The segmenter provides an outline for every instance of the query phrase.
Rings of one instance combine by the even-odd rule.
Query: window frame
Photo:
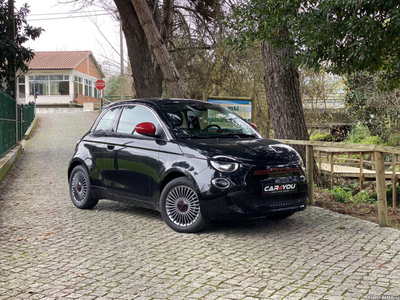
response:
[[[44,96],[71,96],[70,90],[70,86],[69,75],[54,74],[48,75],[43,75],[37,74],[35,75],[29,75],[28,82],[29,91],[29,95],[35,95],[35,91],[39,91],[34,87],[41,86],[42,93],[39,93],[39,95]],[[67,89],[61,89],[69,92],[67,93],[60,93],[60,85],[64,86],[65,82],[68,86]],[[59,93],[53,93],[52,90],[57,90]],[[58,76],[60,79],[53,79]]]
[[[117,107],[111,107],[111,108],[106,110],[99,116],[97,120],[93,126],[91,130],[91,133],[104,132],[110,133],[115,131],[117,127],[116,124],[118,124],[121,112],[122,111],[120,106],[115,106]],[[99,124],[106,114],[115,109],[117,109],[116,114],[113,119],[111,125],[110,130],[98,129],[97,128]]]
[[[166,139],[170,140],[166,132],[165,127],[163,123],[156,112],[151,107],[144,105],[133,103],[132,104],[128,104],[122,105],[120,107],[121,109],[119,113],[118,119],[115,125],[114,132],[116,134],[123,136],[128,136],[132,138],[147,139]],[[157,124],[154,124],[156,127],[157,128],[155,136],[148,136],[140,134],[130,133],[119,132],[117,131],[119,126],[120,120],[124,110],[124,109],[128,107],[141,107],[146,109],[150,111],[154,117],[157,122],[158,122],[158,126],[156,126]],[[136,124],[139,124],[143,122],[140,122]]]
[[[98,99],[100,98],[100,94],[98,90],[97,90],[95,86],[95,81],[97,80],[92,80],[91,78],[79,76],[77,75],[73,75],[74,90],[74,94],[77,94],[94,98]]]

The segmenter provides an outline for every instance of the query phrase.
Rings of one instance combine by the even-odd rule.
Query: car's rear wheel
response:
[[[76,207],[83,209],[87,209],[92,208],[97,205],[98,199],[94,198],[92,194],[92,189],[89,176],[87,170],[81,165],[77,165],[71,173],[69,181],[69,186],[70,196],[73,203]]]
[[[169,227],[178,232],[187,233],[192,233],[197,232],[203,229],[207,221],[202,217],[199,198],[191,181],[185,177],[181,177],[173,180],[166,185],[162,192],[160,200],[160,208],[163,219]]]

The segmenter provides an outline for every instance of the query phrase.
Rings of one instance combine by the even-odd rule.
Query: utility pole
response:
[[[124,64],[123,45],[123,37],[122,24],[122,20],[120,20],[120,61],[121,73],[120,78],[121,94],[121,100],[125,100],[124,83]]]

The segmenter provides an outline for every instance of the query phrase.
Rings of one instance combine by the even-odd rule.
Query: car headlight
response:
[[[213,168],[220,172],[227,173],[231,173],[237,171],[239,167],[239,163],[233,161],[229,161],[229,158],[227,157],[223,157],[219,156],[217,157],[213,157],[211,161],[210,162]]]

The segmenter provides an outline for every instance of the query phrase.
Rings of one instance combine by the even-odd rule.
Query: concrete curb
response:
[[[0,160],[0,183],[2,182],[5,177],[12,166],[19,157],[22,152],[22,146],[21,144],[17,144],[16,146],[1,159]]]
[[[25,148],[26,142],[26,141],[30,139],[37,125],[39,118],[36,116],[34,120],[26,132],[24,136],[24,140],[21,141],[2,158],[0,160],[0,185],[3,180],[12,166],[18,159],[22,152],[23,148]]]
[[[25,141],[26,140],[29,140],[31,137],[37,125],[39,118],[36,116],[30,126],[27,130],[24,136]]]

